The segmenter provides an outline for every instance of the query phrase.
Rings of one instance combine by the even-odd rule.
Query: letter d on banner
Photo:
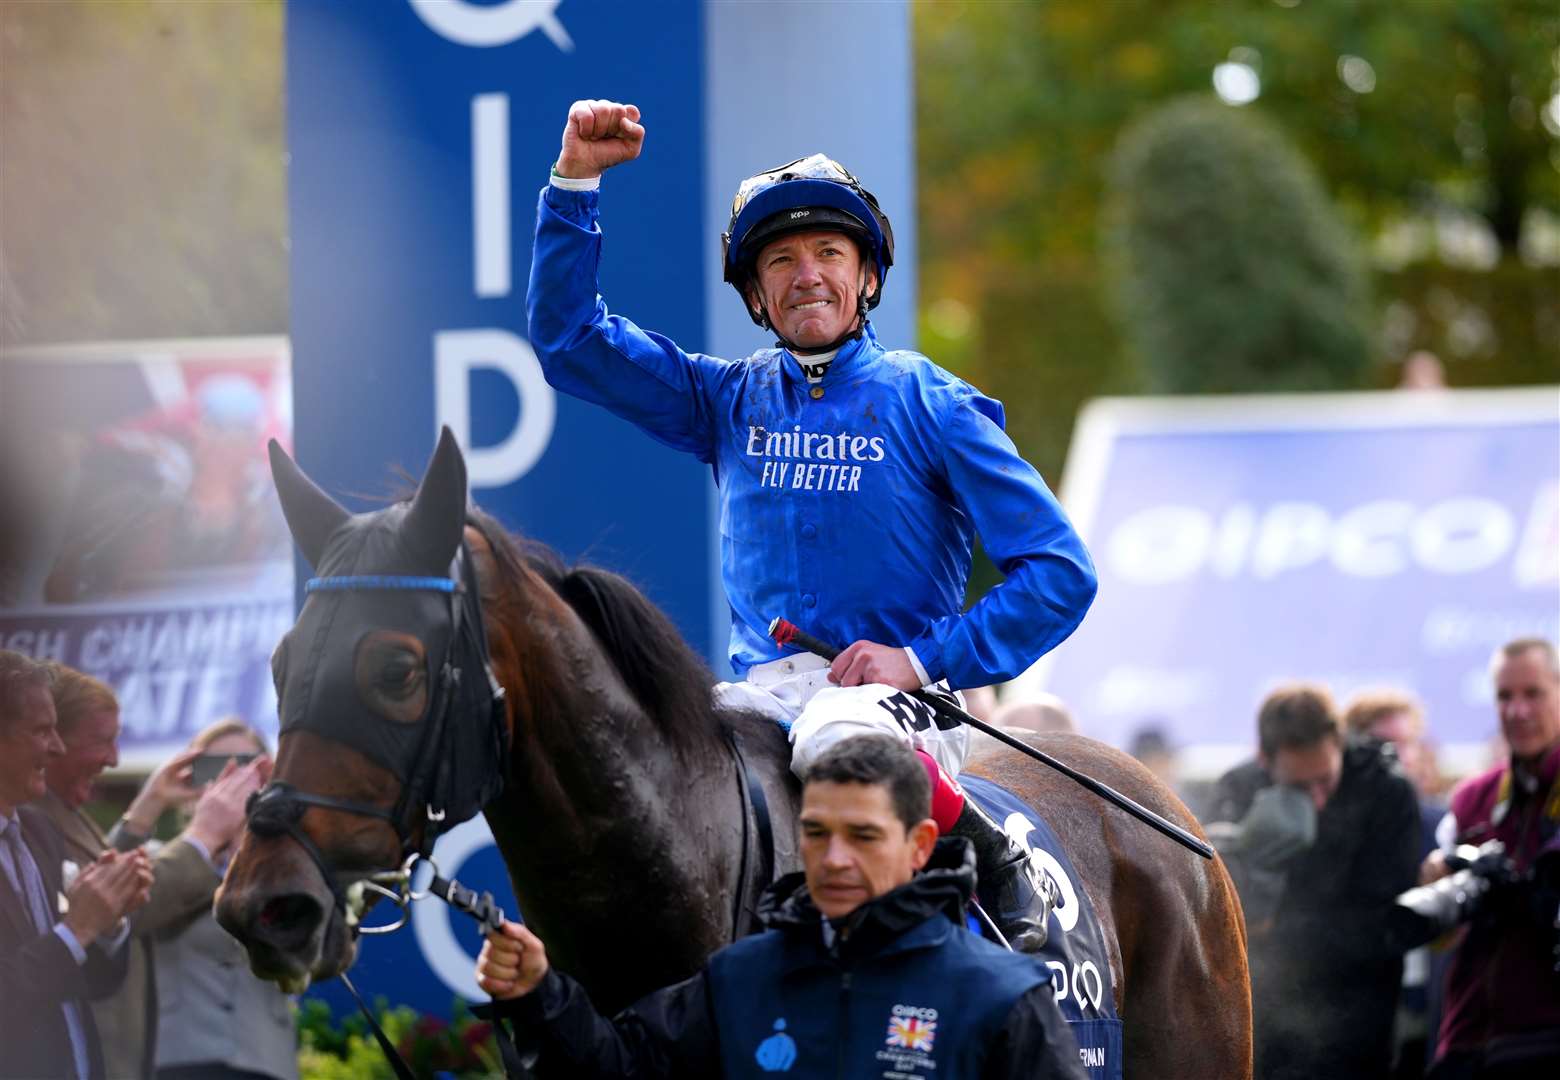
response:
[[[471,487],[502,487],[522,477],[543,456],[553,432],[556,407],[554,392],[546,382],[536,355],[527,343],[509,331],[497,329],[445,331],[435,334],[435,431],[447,424],[465,452]],[[496,370],[512,381],[521,405],[515,427],[498,445],[478,448],[471,445],[470,374],[479,367]]]

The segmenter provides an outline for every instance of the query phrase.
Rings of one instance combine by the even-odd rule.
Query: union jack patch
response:
[[[891,1018],[888,1025],[886,1043],[887,1047],[928,1052],[932,1050],[937,1026],[937,1022],[913,1017],[896,1017]]]

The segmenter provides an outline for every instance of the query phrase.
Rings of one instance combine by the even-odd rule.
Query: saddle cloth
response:
[[[1037,812],[1001,786],[980,777],[962,775],[958,779],[967,796],[972,798],[1020,844],[1029,850],[1034,865],[1057,883],[1059,898],[1049,917],[1047,943],[1036,959],[1050,970],[1055,1000],[1079,1045],[1081,1059],[1091,1080],[1122,1080],[1122,1022],[1116,1014],[1113,984],[1103,931],[1092,904],[1081,885],[1081,880],[1052,829]]]

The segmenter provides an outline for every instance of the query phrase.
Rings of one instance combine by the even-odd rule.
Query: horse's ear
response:
[[[444,426],[438,444],[413,501],[402,529],[403,539],[416,551],[437,563],[444,563],[453,558],[462,537],[466,521],[467,481],[466,464],[458,444],[449,427]]]
[[[279,499],[292,536],[311,566],[317,566],[329,536],[352,515],[318,487],[297,465],[276,440],[269,441],[270,464]]]

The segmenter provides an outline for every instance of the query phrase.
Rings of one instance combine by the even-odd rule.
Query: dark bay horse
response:
[[[509,746],[508,780],[485,810],[528,924],[547,942],[551,961],[580,980],[608,1015],[651,989],[685,978],[745,928],[766,876],[753,871],[754,818],[728,732],[735,732],[746,762],[760,776],[775,825],[773,870],[798,868],[795,821],[799,799],[785,734],[769,721],[713,709],[710,673],[659,610],[625,580],[604,570],[566,566],[549,550],[511,538],[488,517],[466,507],[465,463],[447,429],[413,501],[367,514],[349,515],[273,446],[273,472],[293,536],[320,576],[459,578],[458,550],[468,551]],[[252,829],[236,851],[218,898],[218,918],[248,949],[255,974],[289,984],[332,977],[350,966],[357,948],[337,900],[344,881],[398,866],[424,843],[427,818],[400,798],[409,771],[341,727],[353,709],[366,713],[355,722],[412,731],[429,721],[447,629],[421,630],[409,607],[438,611],[438,601],[411,592],[312,593],[275,663],[283,726],[273,781],[315,800],[291,808],[297,833]],[[1250,1078],[1251,1018],[1242,915],[1223,864],[1202,860],[1012,749],[983,754],[972,769],[1005,785],[1044,814],[1062,839],[1104,926],[1123,1033],[1127,1077]],[[1110,747],[1077,736],[1049,736],[1038,746],[1200,835],[1186,808],[1140,764]],[[487,718],[459,716],[450,724],[483,724]]]

